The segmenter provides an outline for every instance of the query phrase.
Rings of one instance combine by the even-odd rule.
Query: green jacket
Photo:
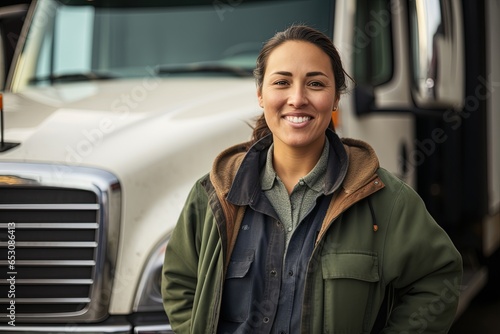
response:
[[[447,235],[430,216],[419,196],[407,185],[379,166],[378,160],[372,148],[366,143],[351,139],[342,139],[349,161],[347,173],[340,188],[333,197],[326,215],[309,263],[302,310],[302,333],[333,333],[338,334],[371,333],[375,325],[380,333],[446,333],[451,325],[457,308],[462,274],[462,259]],[[238,207],[224,200],[246,152],[242,143],[221,153],[214,163],[212,171],[194,185],[167,246],[163,271],[162,290],[165,309],[175,333],[216,333],[225,272],[246,207]],[[371,206],[364,201],[368,196]]]

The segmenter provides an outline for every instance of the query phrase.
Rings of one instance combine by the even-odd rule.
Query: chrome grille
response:
[[[120,194],[116,178],[102,171],[86,168],[74,168],[53,180],[53,169],[46,165],[23,165],[21,169],[7,171],[6,167],[15,167],[11,164],[0,164],[0,262],[5,270],[0,271],[0,318],[8,319],[5,313],[12,298],[7,298],[12,289],[8,280],[10,276],[15,276],[15,313],[17,321],[68,321],[68,319],[96,321],[102,319],[106,314],[110,285],[110,277],[113,265],[116,250],[113,242],[107,248],[107,239],[116,240],[118,228],[116,198]],[[15,268],[9,271],[8,250],[9,225],[15,234]],[[102,293],[102,289],[107,289],[106,293]]]

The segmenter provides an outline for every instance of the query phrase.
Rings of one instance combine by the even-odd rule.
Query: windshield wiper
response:
[[[199,63],[195,64],[168,65],[161,65],[156,68],[156,74],[174,74],[197,73],[218,73],[229,74],[240,77],[247,77],[252,76],[253,70],[240,67],[219,64],[209,63]]]
[[[76,73],[53,74],[46,76],[41,77],[37,77],[30,79],[30,83],[36,83],[40,82],[49,81],[52,83],[57,82],[74,82],[83,81],[104,80],[113,79],[117,77],[109,74],[94,72],[74,72]]]

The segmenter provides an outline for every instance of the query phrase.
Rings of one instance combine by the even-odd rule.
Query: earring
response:
[[[336,105],[333,109],[333,111],[336,111],[337,109]]]

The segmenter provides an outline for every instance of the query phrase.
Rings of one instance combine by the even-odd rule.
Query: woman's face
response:
[[[279,148],[283,145],[293,148],[314,148],[321,149],[324,143],[325,131],[331,120],[332,110],[337,104],[334,75],[330,59],[326,53],[314,44],[302,41],[287,41],[272,51],[268,57],[261,90],[257,93],[260,105],[264,110],[265,119],[273,135],[275,145]]]

